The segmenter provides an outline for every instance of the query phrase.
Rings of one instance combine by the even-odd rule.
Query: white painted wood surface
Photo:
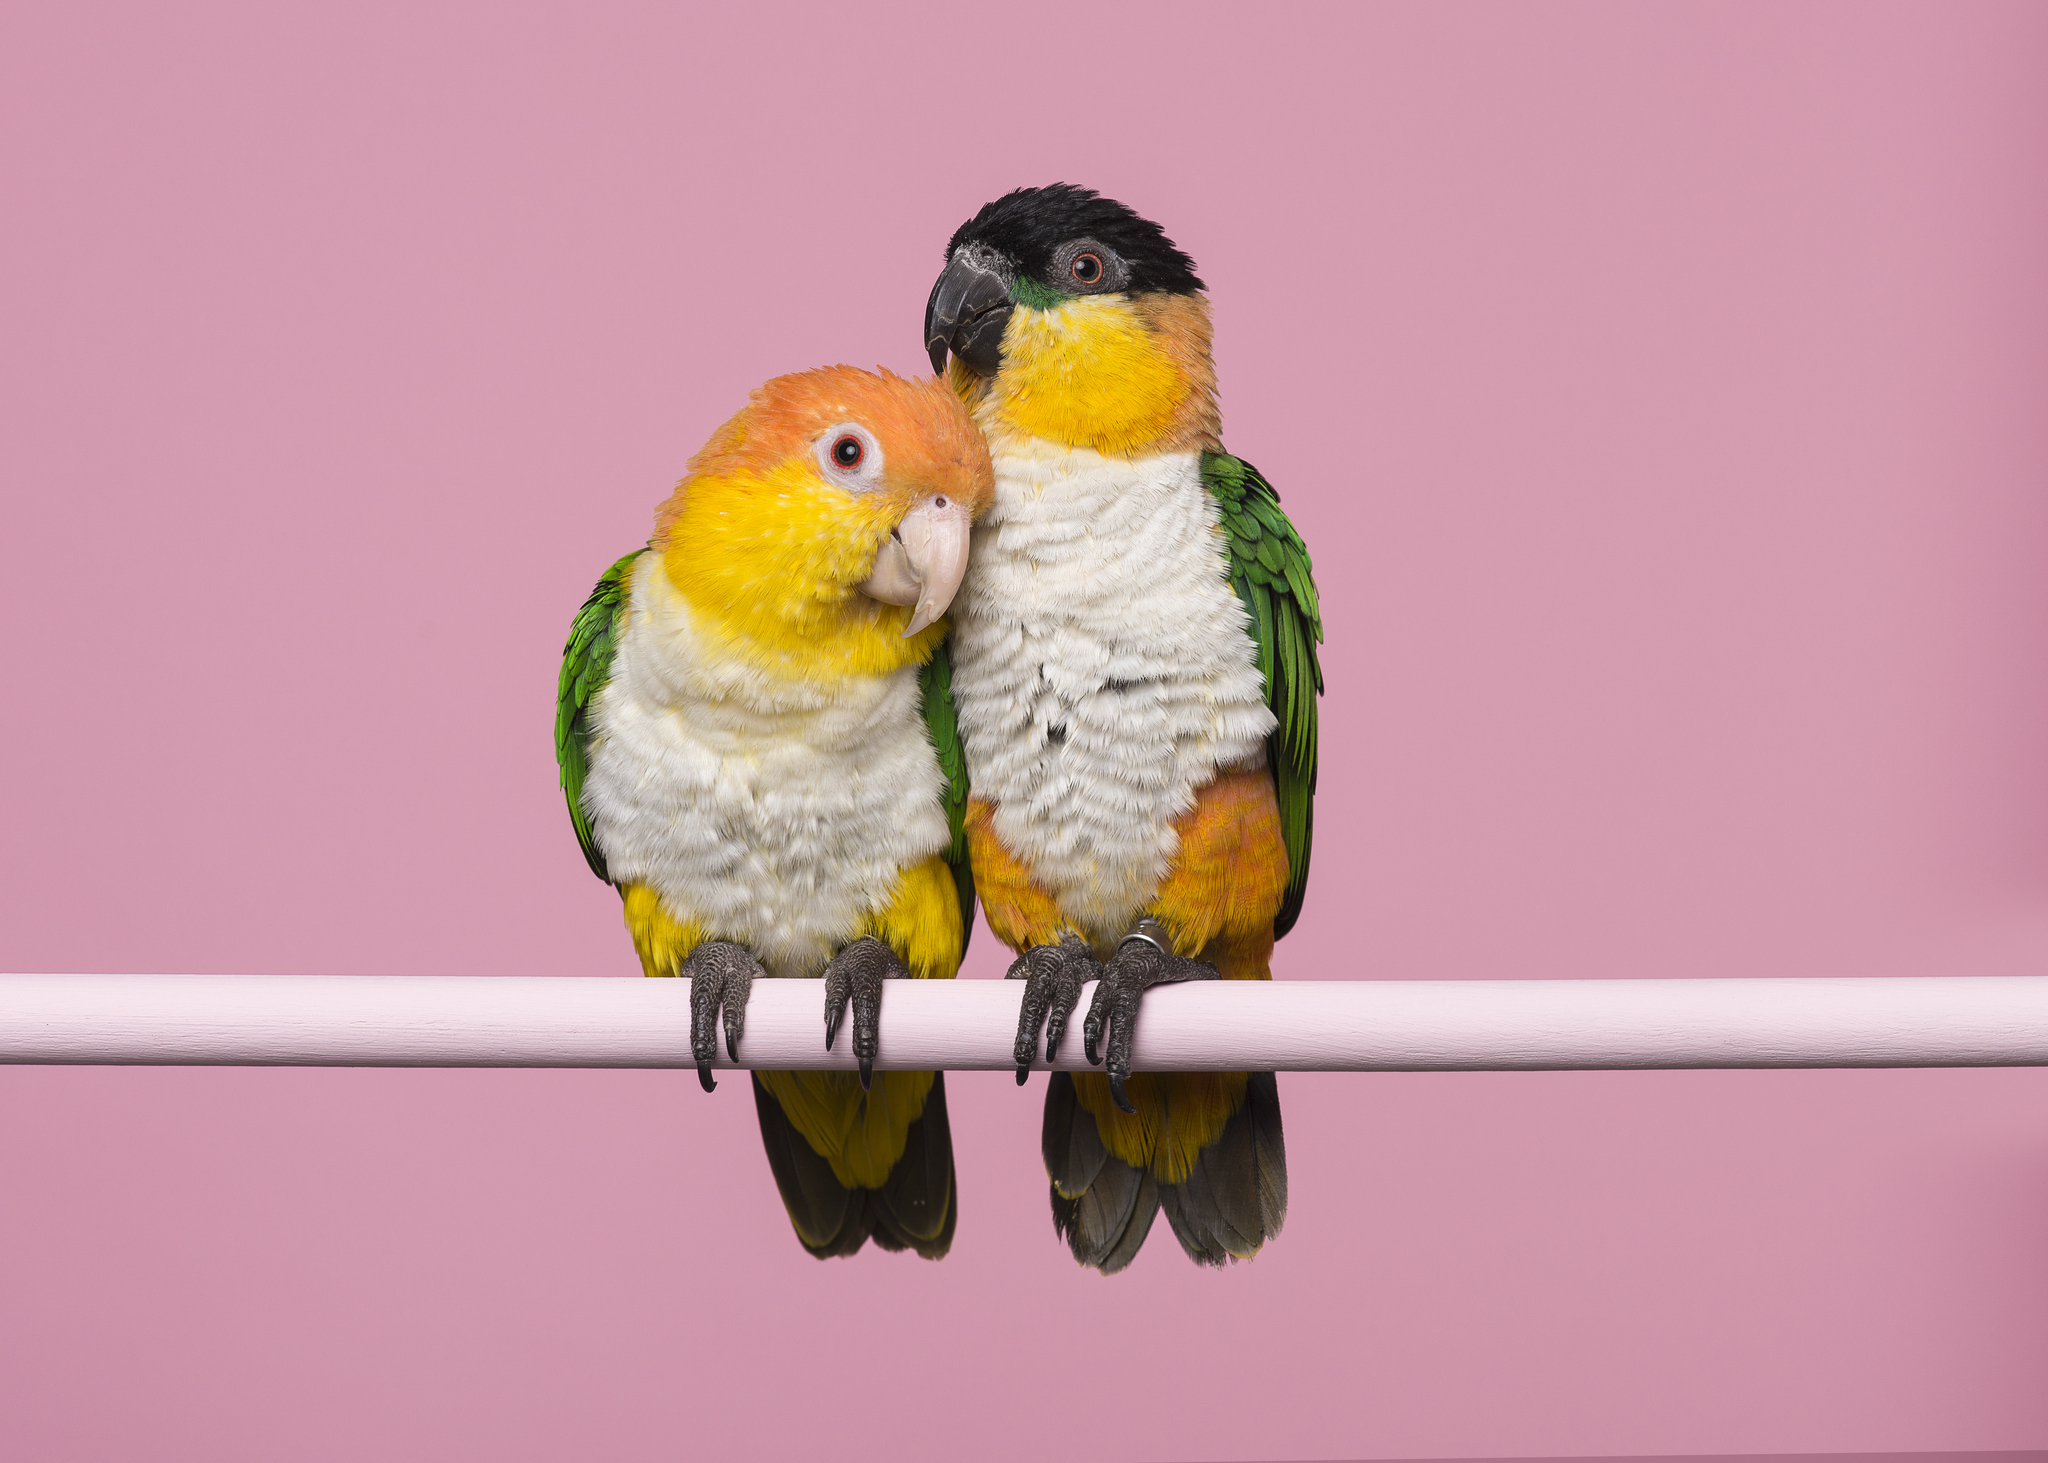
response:
[[[1147,994],[1134,1044],[1137,1070],[1419,1070],[2048,1065],[2048,977],[1863,979],[1193,983]],[[0,1063],[655,1067],[689,1066],[687,984],[639,978],[0,975]],[[880,1069],[1007,1070],[1022,989],[1020,981],[889,982],[883,995]],[[821,982],[757,980],[737,1063],[719,1067],[852,1068],[845,1032],[833,1054],[823,1051]],[[1057,1066],[1085,1070],[1078,1027],[1092,989],[1084,994]]]

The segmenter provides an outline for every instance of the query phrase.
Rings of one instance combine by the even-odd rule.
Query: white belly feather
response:
[[[887,905],[903,871],[939,852],[950,839],[940,801],[943,778],[924,726],[915,665],[884,676],[808,681],[779,680],[717,653],[694,632],[688,607],[669,585],[656,554],[638,561],[609,682],[596,698],[585,800],[614,881],[650,884],[676,915],[695,920],[714,936],[747,945],[773,975],[814,976],[868,915]]]
[[[1115,938],[1146,907],[1178,846],[1173,825],[1219,768],[1255,762],[1276,722],[1265,701],[1245,612],[1229,585],[1218,508],[1200,483],[1198,454],[1178,453],[1131,461],[1034,441],[1010,440],[996,446],[996,505],[976,528],[966,580],[954,606],[953,689],[975,794],[995,805],[994,830],[1082,931],[1095,939]]]

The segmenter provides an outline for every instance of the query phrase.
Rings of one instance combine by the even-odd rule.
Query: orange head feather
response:
[[[890,541],[908,514],[935,504],[961,522],[980,515],[993,502],[993,473],[987,446],[957,395],[937,378],[912,379],[840,365],[775,378],[752,392],[748,405],[714,433],[658,514],[651,546],[662,555],[670,580],[721,642],[762,666],[792,674],[880,673],[930,654],[944,634],[944,625],[924,623],[885,586],[901,580],[909,568]],[[855,467],[841,473],[828,454],[844,432],[860,438]]]
[[[891,503],[902,506],[925,494],[943,492],[959,497],[977,518],[993,500],[993,474],[987,445],[956,394],[939,378],[905,378],[879,367],[874,373],[842,364],[772,378],[750,394],[748,405],[720,427],[688,464],[684,477],[657,515],[653,546],[660,549],[695,480],[759,478],[809,448],[829,428],[851,420],[867,427],[880,439],[887,459]]]

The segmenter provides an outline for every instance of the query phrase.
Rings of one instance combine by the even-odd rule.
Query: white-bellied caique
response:
[[[622,891],[626,924],[646,975],[690,978],[693,1054],[708,1092],[721,1010],[729,1055],[735,1056],[753,977],[822,977],[826,1049],[848,1008],[858,1072],[756,1072],[752,1085],[770,1166],[802,1245],[818,1257],[852,1254],[867,1240],[937,1258],[951,1245],[958,1209],[942,1073],[873,1071],[883,979],[956,975],[975,901],[962,828],[967,786],[948,689],[944,615],[964,573],[971,519],[992,500],[989,454],[959,400],[943,383],[835,367],[772,379],[713,436],[659,512],[650,545],[607,570],[573,623],[559,683],[556,748],[571,817],[592,870]]]
[[[1102,976],[1083,1024],[1084,1051],[1106,1074],[1051,1075],[1042,1134],[1055,1224],[1080,1262],[1110,1274],[1131,1262],[1161,1207],[1189,1256],[1208,1265],[1252,1255],[1284,1222],[1285,1158],[1274,1074],[1131,1074],[1131,1038],[1143,990],[1159,982],[1201,978],[1267,979],[1274,942],[1296,922],[1308,871],[1316,759],[1319,615],[1308,555],[1262,475],[1222,449],[1206,296],[1190,261],[1153,222],[1087,189],[1056,185],[1015,191],[984,207],[954,234],[925,312],[926,346],[986,434],[995,467],[995,503],[974,530],[969,569],[954,609],[952,689],[973,790],[965,820],[977,889],[992,931],[1020,954],[1009,974],[1027,981],[1015,1055],[1021,1084],[1044,1022],[1047,1058],[1057,1049],[1084,980]]]

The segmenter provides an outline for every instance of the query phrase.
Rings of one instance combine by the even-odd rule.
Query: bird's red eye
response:
[[[1084,285],[1091,285],[1100,281],[1103,275],[1103,265],[1099,256],[1093,253],[1082,253],[1075,257],[1070,267],[1070,273],[1075,280]]]
[[[840,468],[849,470],[859,465],[864,455],[863,445],[857,437],[850,435],[845,435],[838,438],[833,444],[831,450],[832,461]]]

